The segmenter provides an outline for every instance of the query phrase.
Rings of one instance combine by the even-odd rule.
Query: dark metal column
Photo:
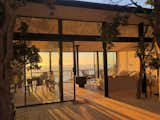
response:
[[[77,76],[79,76],[79,45],[76,45],[76,58],[77,62],[76,60],[77,68]]]
[[[51,74],[52,70],[52,53],[51,55],[52,52],[50,50],[49,55],[49,71]]]
[[[24,71],[23,69],[24,73],[24,84],[25,82],[24,86],[25,88],[24,95],[24,106],[27,106],[27,92],[26,94],[27,90],[27,85],[26,72],[26,65],[24,63]],[[24,58],[25,58],[25,57],[24,56]]]
[[[73,66],[74,80],[74,102],[76,102],[76,85],[75,87],[76,83],[76,56],[75,45],[73,41],[73,59],[74,65]]]
[[[26,57],[26,53],[24,51],[24,67],[23,65],[24,69],[23,67],[24,77],[24,85],[25,89],[24,94],[24,106],[27,106],[27,92],[26,94],[27,90],[27,85],[26,72],[26,61],[25,63]],[[24,40],[24,45],[26,45],[26,42]]]
[[[60,97],[60,101],[63,102],[64,95],[63,94],[63,47],[62,43],[63,45],[62,39],[59,39],[59,87]],[[62,35],[62,21],[60,18],[58,21],[58,31],[59,35]]]
[[[97,78],[101,77],[100,76],[99,65],[99,52],[97,50],[96,54],[97,52]]]
[[[104,70],[104,93],[105,97],[109,97],[108,84],[108,68],[107,70],[108,67],[107,62],[108,64],[107,58],[107,54],[106,43],[107,42],[103,41],[103,56]]]
[[[143,24],[142,22],[138,24],[138,32],[139,38],[143,38],[144,36],[144,22]],[[141,40],[140,41],[140,42],[144,42],[144,39],[143,39]]]
[[[96,57],[95,59],[96,54],[95,56],[96,52],[93,52],[93,57],[94,61],[93,59],[94,65],[94,74],[96,77],[96,59],[95,61]]]
[[[116,52],[116,75],[118,75],[119,69],[119,52]]]

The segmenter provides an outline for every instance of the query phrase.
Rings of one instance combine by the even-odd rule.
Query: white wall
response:
[[[118,64],[117,62],[118,66],[117,64],[118,68],[118,75],[133,75],[134,73],[138,73],[139,71],[139,60],[137,56],[136,55],[136,51],[118,51],[117,54],[117,60]]]

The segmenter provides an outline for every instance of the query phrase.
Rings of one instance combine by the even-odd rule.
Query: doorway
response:
[[[27,43],[28,47],[34,46],[39,49],[39,53],[41,60],[40,64],[39,62],[40,69],[36,70],[27,70],[28,64],[25,65],[25,71],[22,70],[21,78],[19,82],[16,85],[15,99],[15,103],[16,107],[30,106],[37,105],[52,103],[54,103],[73,100],[74,96],[74,84],[73,63],[73,42],[62,42],[62,46],[61,47],[63,49],[60,49],[60,43],[59,41],[24,41]],[[60,74],[62,74],[62,77],[60,77]],[[61,99],[61,97],[63,97],[63,101]]]

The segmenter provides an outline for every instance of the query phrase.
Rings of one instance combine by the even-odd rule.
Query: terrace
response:
[[[58,120],[71,120],[69,119],[76,120],[83,120],[81,119],[88,120],[94,120],[101,119],[105,120],[126,119],[142,119],[149,120],[153,119],[158,120],[160,119],[160,112],[159,110],[160,106],[159,102],[154,99],[154,97],[151,101],[151,99],[145,100],[144,99],[138,100],[133,97],[133,91],[122,91],[112,92],[111,97],[109,98],[103,97],[102,93],[96,92],[92,90],[76,87],[77,104],[76,102],[76,104],[72,102],[67,102],[56,104],[50,104],[41,106],[21,108],[16,110],[16,119],[19,120],[42,120],[40,119],[51,120],[55,119]]]

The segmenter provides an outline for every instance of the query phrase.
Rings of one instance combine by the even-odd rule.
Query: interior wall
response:
[[[123,75],[127,75],[131,76],[138,73],[139,71],[139,60],[137,56],[136,55],[136,51],[118,51],[117,54],[117,58],[118,64],[117,62],[118,66],[117,64],[118,68],[118,75],[123,76]]]

